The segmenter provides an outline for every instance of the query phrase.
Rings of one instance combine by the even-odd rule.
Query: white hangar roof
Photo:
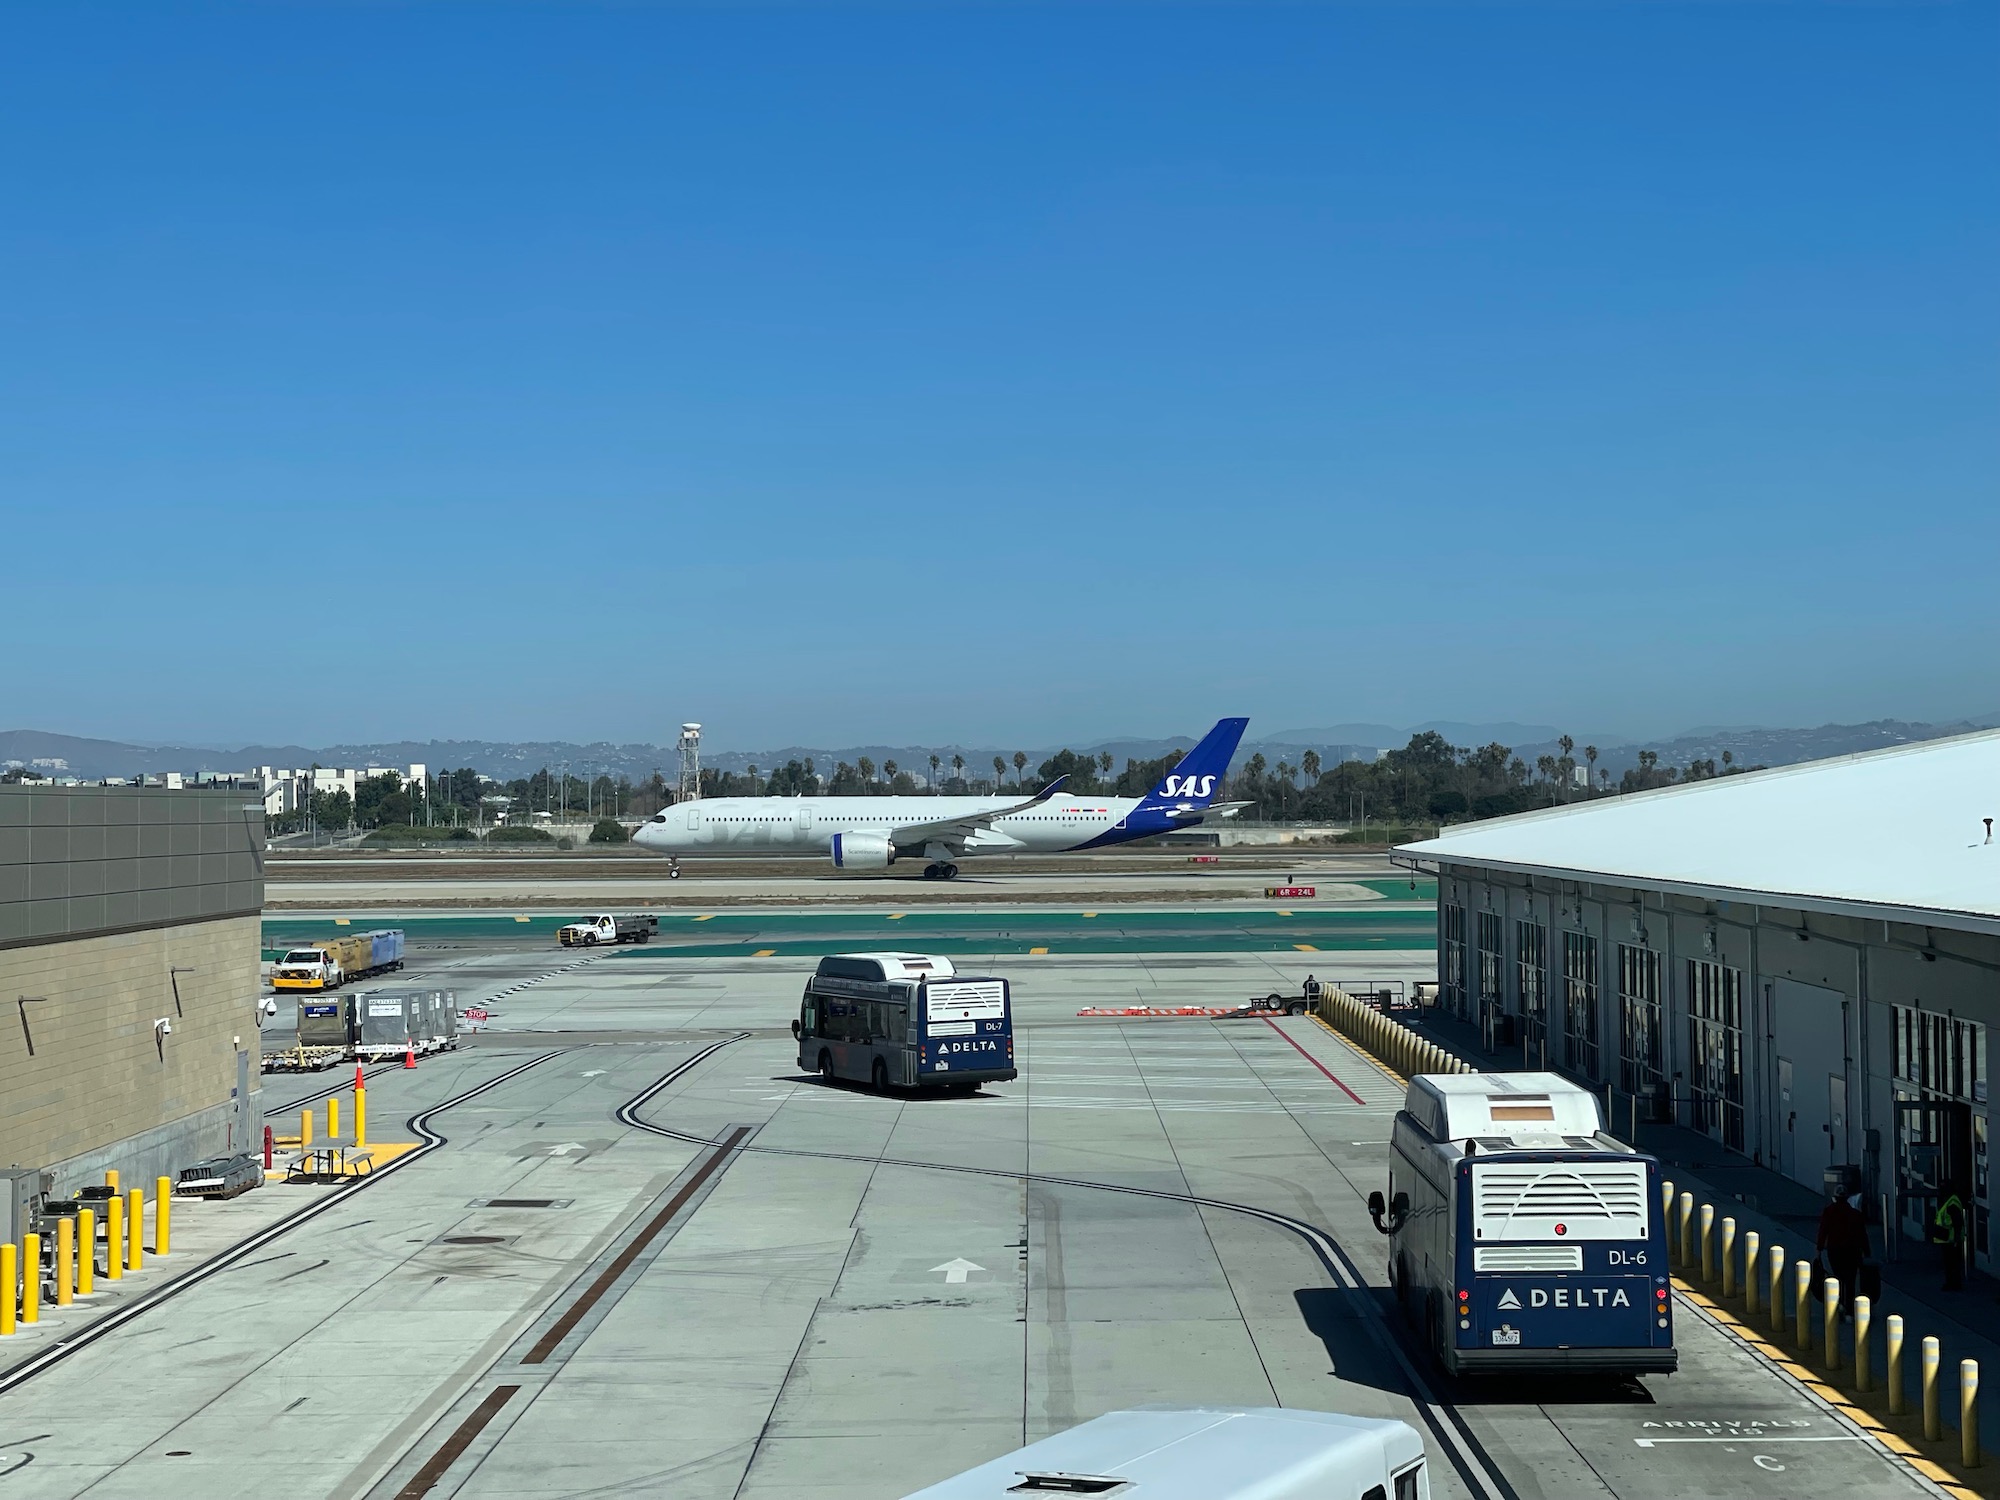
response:
[[[1448,829],[1433,839],[1400,847],[1398,854],[1429,863],[1457,863],[1701,896],[2000,933],[2000,850],[1983,818],[2000,823],[2000,730],[1984,732],[1570,805]]]

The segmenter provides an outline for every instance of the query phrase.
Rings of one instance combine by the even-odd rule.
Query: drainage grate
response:
[[[511,1237],[492,1235],[455,1235],[441,1238],[440,1243],[465,1246],[490,1245],[507,1243]]]
[[[499,1209],[547,1209],[568,1207],[573,1200],[558,1199],[495,1198],[476,1203],[472,1206]]]

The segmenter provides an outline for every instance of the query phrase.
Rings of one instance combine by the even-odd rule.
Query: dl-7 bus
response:
[[[867,1080],[875,1089],[924,1087],[971,1090],[985,1083],[1015,1079],[1010,989],[1004,978],[957,976],[948,957],[893,952],[832,955],[823,958],[805,988],[800,1014],[791,1026],[799,1045],[799,1066],[826,1079]]]
[[[1595,1095],[1551,1072],[1417,1076],[1394,1123],[1388,1196],[1371,1193],[1369,1208],[1377,1228],[1390,1237],[1390,1280],[1406,1315],[1451,1374],[1518,1370],[1665,1373],[1677,1368],[1658,1163],[1604,1132]]]

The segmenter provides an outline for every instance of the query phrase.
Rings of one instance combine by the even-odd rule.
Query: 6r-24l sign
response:
[[[1266,898],[1273,899],[1310,898],[1316,897],[1316,887],[1304,885],[1269,886],[1265,890]]]

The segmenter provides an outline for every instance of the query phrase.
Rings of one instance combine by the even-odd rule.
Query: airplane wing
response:
[[[1056,778],[1032,797],[1014,804],[952,818],[903,825],[889,831],[892,841],[898,845],[932,841],[960,842],[999,819],[1039,806],[1056,796],[1066,785],[1068,775]]]

